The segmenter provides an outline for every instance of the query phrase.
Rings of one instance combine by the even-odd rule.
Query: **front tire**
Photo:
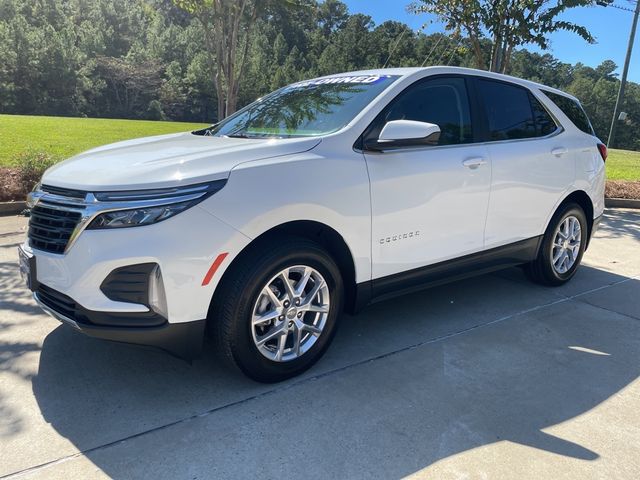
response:
[[[225,276],[215,296],[209,316],[210,330],[218,351],[227,362],[235,366],[252,379],[266,383],[278,382],[300,374],[317,362],[327,349],[335,333],[337,322],[343,303],[343,283],[338,266],[329,254],[318,244],[303,238],[279,238],[265,242],[244,254]]]
[[[585,213],[579,205],[572,203],[560,208],[554,215],[545,233],[537,258],[525,267],[525,271],[530,279],[537,283],[549,286],[559,286],[569,281],[574,275],[581,262],[586,246],[588,238],[588,225]]]

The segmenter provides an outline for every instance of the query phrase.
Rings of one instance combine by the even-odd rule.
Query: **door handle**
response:
[[[464,166],[471,169],[476,169],[480,166],[486,164],[487,162],[484,158],[480,157],[473,157],[475,158],[470,158],[463,161],[462,164]]]
[[[568,153],[568,149],[565,147],[556,147],[558,148],[554,148],[551,152],[554,156],[560,156],[564,155]]]

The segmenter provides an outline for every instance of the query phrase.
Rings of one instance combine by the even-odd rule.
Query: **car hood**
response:
[[[194,135],[188,132],[124,141],[96,148],[82,153],[52,167],[45,172],[41,183],[53,186],[74,189],[99,191],[172,187],[181,184],[197,183],[227,178],[231,169],[241,163],[293,154],[310,150],[319,144],[321,140],[317,138],[273,139],[248,139]]]

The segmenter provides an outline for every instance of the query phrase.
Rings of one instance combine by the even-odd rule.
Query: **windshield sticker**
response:
[[[373,76],[352,76],[330,77],[306,81],[291,85],[291,88],[297,88],[311,86],[316,86],[328,84],[373,84],[389,76],[371,75]]]

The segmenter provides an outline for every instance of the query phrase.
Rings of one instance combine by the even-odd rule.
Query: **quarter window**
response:
[[[557,130],[557,125],[551,116],[540,102],[529,92],[529,97],[534,117],[536,128],[536,137],[545,136],[550,134]]]
[[[377,134],[387,122],[395,120],[412,120],[437,124],[440,128],[441,132],[438,145],[448,145],[469,143],[473,141],[473,136],[469,103],[465,81],[463,78],[437,78],[415,83],[396,98],[386,110],[382,119],[371,134]]]
[[[495,81],[480,79],[478,83],[478,91],[483,99],[488,120],[489,134],[489,140],[494,141],[532,138],[548,135],[557,129],[555,122],[539,101],[526,88]]]
[[[545,90],[543,91],[560,109],[575,125],[579,129],[584,132],[595,136],[595,133],[589,120],[581,105],[577,102],[569,97]]]

